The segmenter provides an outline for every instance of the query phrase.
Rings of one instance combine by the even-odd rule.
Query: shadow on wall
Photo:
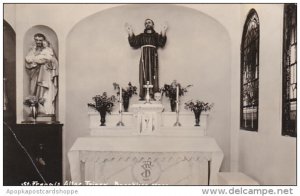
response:
[[[111,83],[116,82],[124,86],[130,81],[138,87],[140,49],[134,49],[129,46],[127,33],[124,26],[126,22],[133,26],[136,35],[144,31],[144,19],[149,18],[154,20],[155,30],[159,33],[164,23],[168,23],[167,42],[163,49],[158,49],[159,63],[159,87],[166,83],[170,83],[175,79],[185,85],[194,84],[189,93],[181,100],[183,104],[188,99],[199,99],[215,103],[215,108],[211,113],[208,134],[214,136],[226,155],[223,166],[225,170],[229,170],[230,128],[230,43],[229,35],[225,28],[213,18],[199,11],[181,6],[146,4],[143,5],[125,5],[105,10],[92,15],[82,20],[74,26],[67,37],[66,80],[66,122],[65,126],[66,136],[66,150],[70,149],[77,137],[89,134],[88,108],[87,104],[95,94],[99,94],[105,91],[110,95],[115,93]],[[65,168],[67,172],[67,180],[69,177],[69,169]]]

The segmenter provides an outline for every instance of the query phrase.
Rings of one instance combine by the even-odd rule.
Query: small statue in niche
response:
[[[143,87],[148,80],[150,83],[150,85],[153,85],[153,89],[151,89],[150,94],[153,99],[153,97],[155,92],[159,92],[159,78],[158,57],[157,48],[161,47],[162,49],[165,45],[167,40],[166,34],[167,28],[168,28],[166,24],[162,27],[161,33],[159,35],[154,29],[154,22],[150,19],[146,19],[144,24],[145,28],[144,32],[136,36],[133,31],[133,29],[130,25],[126,23],[125,26],[128,33],[128,38],[130,46],[136,49],[141,47],[141,55],[139,67],[139,75],[140,91],[139,95],[141,100],[145,100],[145,90]]]
[[[45,35],[40,33],[34,34],[34,39],[35,43],[34,47],[30,49],[29,53],[25,56],[25,67],[28,72],[30,80],[30,87],[29,91],[31,95],[44,99],[43,105],[39,105],[39,113],[43,114],[47,114],[54,115],[55,113],[55,104],[58,91],[58,61],[51,46],[49,41],[47,40]]]

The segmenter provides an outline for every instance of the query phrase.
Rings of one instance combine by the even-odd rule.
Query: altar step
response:
[[[218,185],[242,185],[240,186],[247,185],[259,185],[259,183],[250,177],[241,172],[219,172],[218,175]]]
[[[136,114],[132,112],[124,112],[122,115],[122,121],[125,126],[117,126],[117,125],[121,118],[118,112],[112,112],[111,115],[106,115],[106,126],[100,126],[100,117],[99,113],[95,112],[89,112],[90,125],[89,127],[91,136],[121,136],[146,135],[169,136],[206,136],[208,113],[202,112],[200,119],[200,126],[194,126],[195,122],[194,114],[191,112],[179,112],[179,121],[182,126],[174,126],[176,119],[176,112],[163,112],[158,120],[162,126],[158,127],[154,127],[153,130],[145,134],[140,132],[140,125]]]
[[[200,127],[161,127],[159,132],[154,132],[150,135],[157,136],[192,136],[190,137],[197,136],[205,136],[206,134],[206,130]],[[135,131],[135,127],[108,127],[104,126],[102,127],[90,128],[91,132],[89,133],[93,136],[131,136],[140,135],[140,133]]]
[[[190,127],[194,126],[195,122],[195,118],[193,112],[180,112],[179,115],[179,120],[183,128],[187,126]],[[163,112],[161,118],[161,120],[162,126],[167,127],[173,127],[173,126],[176,121],[176,112]],[[120,119],[119,113],[117,112],[112,112],[111,114],[107,114],[106,117],[106,126],[109,127],[115,127],[117,123]],[[123,112],[122,117],[122,121],[124,122],[125,126],[133,126],[136,120],[136,117],[134,113],[130,112]],[[91,111],[88,113],[90,120],[90,127],[98,127],[100,124],[100,116],[98,112]],[[202,112],[200,118],[200,126],[204,128],[208,127],[207,126],[208,114],[207,112]]]

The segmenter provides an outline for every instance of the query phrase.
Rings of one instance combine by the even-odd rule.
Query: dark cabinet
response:
[[[62,124],[16,124],[16,35],[10,24],[3,20],[3,81],[4,85],[3,98],[3,123],[3,185],[7,185],[14,186],[21,185],[25,182],[31,183],[34,181],[43,182],[35,167],[36,166],[47,183],[62,183]]]
[[[4,166],[3,170],[4,174],[4,185],[22,185],[23,182],[31,183],[36,180],[40,183],[45,183],[37,171],[37,168],[46,182],[57,185],[62,183],[62,124],[18,124],[12,127],[14,134],[4,125],[4,155],[3,160]],[[29,153],[27,154],[24,149]],[[31,159],[27,156],[30,155]],[[14,137],[18,137],[18,140]]]

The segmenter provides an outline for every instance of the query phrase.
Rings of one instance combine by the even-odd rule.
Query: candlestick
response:
[[[176,88],[176,121],[174,125],[175,126],[181,126],[181,123],[179,121],[179,85],[177,85]]]
[[[143,85],[143,88],[146,88],[146,97],[145,98],[146,100],[145,105],[147,103],[148,104],[152,102],[150,102],[151,98],[150,97],[150,93],[149,89],[154,87],[153,86],[153,84],[152,86],[148,80],[146,85]]]
[[[179,112],[179,85],[177,85],[176,88],[176,112]]]
[[[119,91],[120,89],[119,94],[119,119],[120,117],[119,121],[116,126],[124,126],[124,123],[122,121],[122,88],[123,87],[119,86]]]

